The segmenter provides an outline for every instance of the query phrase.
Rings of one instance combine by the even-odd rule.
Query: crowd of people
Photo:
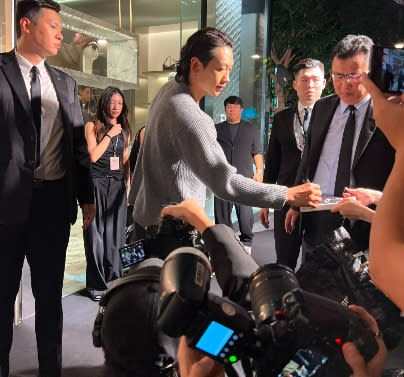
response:
[[[253,134],[246,152],[256,164],[256,172],[239,172],[226,152],[226,144],[236,142],[238,132],[249,130],[240,118],[242,103],[235,97],[225,101],[227,124],[215,125],[212,119],[200,109],[199,103],[206,94],[218,97],[229,81],[233,63],[233,43],[228,35],[214,28],[204,28],[191,35],[182,49],[175,79],[164,85],[151,104],[145,131],[136,138],[136,164],[131,178],[129,150],[131,132],[124,95],[118,88],[107,87],[100,96],[95,114],[84,124],[78,86],[70,76],[46,63],[45,58],[56,55],[63,39],[59,4],[52,0],[22,0],[17,3],[16,22],[18,40],[16,48],[0,55],[0,122],[3,136],[0,140],[0,240],[3,258],[0,268],[0,377],[9,376],[9,357],[13,334],[13,309],[25,257],[29,264],[35,301],[35,324],[40,377],[60,377],[62,373],[62,289],[65,257],[71,226],[76,220],[78,202],[83,212],[83,229],[87,264],[86,287],[89,295],[104,307],[101,334],[106,363],[105,375],[110,377],[141,376],[176,375],[178,369],[182,377],[216,377],[224,375],[223,367],[187,346],[184,338],[179,342],[168,338],[157,329],[158,273],[163,261],[151,258],[134,267],[124,279],[118,249],[125,244],[128,204],[133,205],[134,240],[146,238],[164,216],[172,216],[194,226],[201,234],[223,294],[247,306],[248,279],[257,266],[227,225],[213,223],[204,212],[206,186],[214,193],[223,212],[223,203],[261,207],[260,218],[268,226],[268,207],[276,210],[275,240],[278,261],[294,269],[301,244],[304,258],[341,226],[348,230],[357,250],[368,248],[370,224],[370,273],[375,284],[399,307],[404,311],[401,264],[404,239],[400,219],[404,166],[402,121],[404,96],[387,99],[367,76],[372,43],[369,37],[349,35],[337,43],[332,53],[332,78],[336,94],[319,99],[325,85],[323,64],[315,59],[304,59],[296,65],[293,85],[299,98],[299,104],[276,115],[263,176],[262,156]],[[378,352],[367,363],[352,342],[344,344],[342,352],[355,377],[381,377],[387,352],[376,321],[363,308],[352,306],[353,310],[366,322],[376,338]],[[344,200],[330,211],[299,212],[301,207],[316,209],[323,196],[343,196]],[[225,127],[235,127],[229,136]],[[80,88],[81,97],[85,96],[85,88]],[[220,251],[233,249],[231,255]]]

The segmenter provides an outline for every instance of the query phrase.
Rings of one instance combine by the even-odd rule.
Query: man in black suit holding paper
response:
[[[315,103],[320,97],[325,86],[324,71],[324,66],[320,61],[310,58],[299,61],[294,67],[295,79],[292,84],[296,91],[299,101],[297,106],[288,108],[276,114],[273,121],[271,134],[266,155],[264,175],[263,179],[264,183],[275,183],[292,187],[294,184],[307,135],[311,112]],[[285,230],[285,216],[290,206],[285,205],[283,209],[274,211],[274,228],[275,248],[277,256],[277,262],[295,269],[300,251],[301,237],[297,228],[289,235]],[[269,209],[262,208],[259,215],[262,226],[269,228],[268,217]]]
[[[382,190],[394,163],[394,150],[382,132],[378,129],[372,116],[373,111],[371,98],[359,80],[361,73],[369,71],[369,57],[373,44],[371,39],[362,35],[349,35],[338,42],[332,53],[332,77],[336,94],[318,100],[313,108],[307,140],[295,183],[307,179],[320,185],[323,196],[342,196],[345,187],[363,187]],[[302,224],[304,229],[303,256],[324,240],[336,229],[344,223],[358,249],[363,250],[368,247],[369,235],[369,225],[361,221],[347,222],[339,214],[326,211],[303,213]],[[292,232],[295,227],[299,212],[291,208],[286,215],[285,224],[286,231]]]
[[[39,373],[40,377],[60,377],[62,352],[62,289],[66,250],[69,238],[70,225],[76,221],[78,199],[83,211],[83,228],[88,227],[94,216],[93,194],[84,135],[83,121],[78,98],[77,85],[73,79],[64,73],[51,67],[44,61],[45,57],[55,55],[60,48],[62,23],[58,14],[60,6],[52,0],[22,0],[17,3],[16,20],[18,43],[14,50],[0,55],[0,246],[0,377],[9,376],[9,354],[12,342],[14,301],[18,290],[25,256],[31,269],[31,284],[35,302],[35,325],[38,351]]]

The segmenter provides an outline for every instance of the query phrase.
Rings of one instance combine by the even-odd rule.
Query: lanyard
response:
[[[299,113],[298,108],[296,108],[296,113],[299,124],[302,132],[303,140],[303,144],[307,143],[306,142],[306,131],[304,129],[302,121],[301,121]]]
[[[119,133],[116,137],[116,141],[115,146],[113,144],[113,152],[115,158],[116,156],[116,151],[118,143],[119,135]]]

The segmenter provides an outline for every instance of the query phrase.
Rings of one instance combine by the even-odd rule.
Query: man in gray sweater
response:
[[[237,173],[236,169],[228,163],[223,151],[216,139],[216,131],[212,118],[200,109],[199,102],[204,95],[218,96],[229,81],[229,74],[233,66],[232,40],[224,33],[214,28],[204,28],[193,34],[182,49],[175,80],[170,81],[162,87],[152,102],[147,121],[146,131],[134,173],[132,186],[129,197],[129,203],[134,205],[135,238],[143,238],[142,230],[147,226],[158,224],[161,210],[164,205],[171,202],[180,202],[185,199],[196,198],[199,204],[204,208],[206,186],[210,188],[216,196],[224,200],[250,206],[280,209],[286,203],[295,206],[314,206],[320,199],[321,191],[318,185],[308,183],[290,189],[285,186],[258,183]]]

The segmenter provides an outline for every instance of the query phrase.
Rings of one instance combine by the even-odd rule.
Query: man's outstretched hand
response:
[[[322,193],[318,184],[310,183],[306,183],[301,185],[290,188],[288,188],[287,195],[286,203],[290,206],[297,207],[316,207],[316,204],[322,200],[321,195]]]

